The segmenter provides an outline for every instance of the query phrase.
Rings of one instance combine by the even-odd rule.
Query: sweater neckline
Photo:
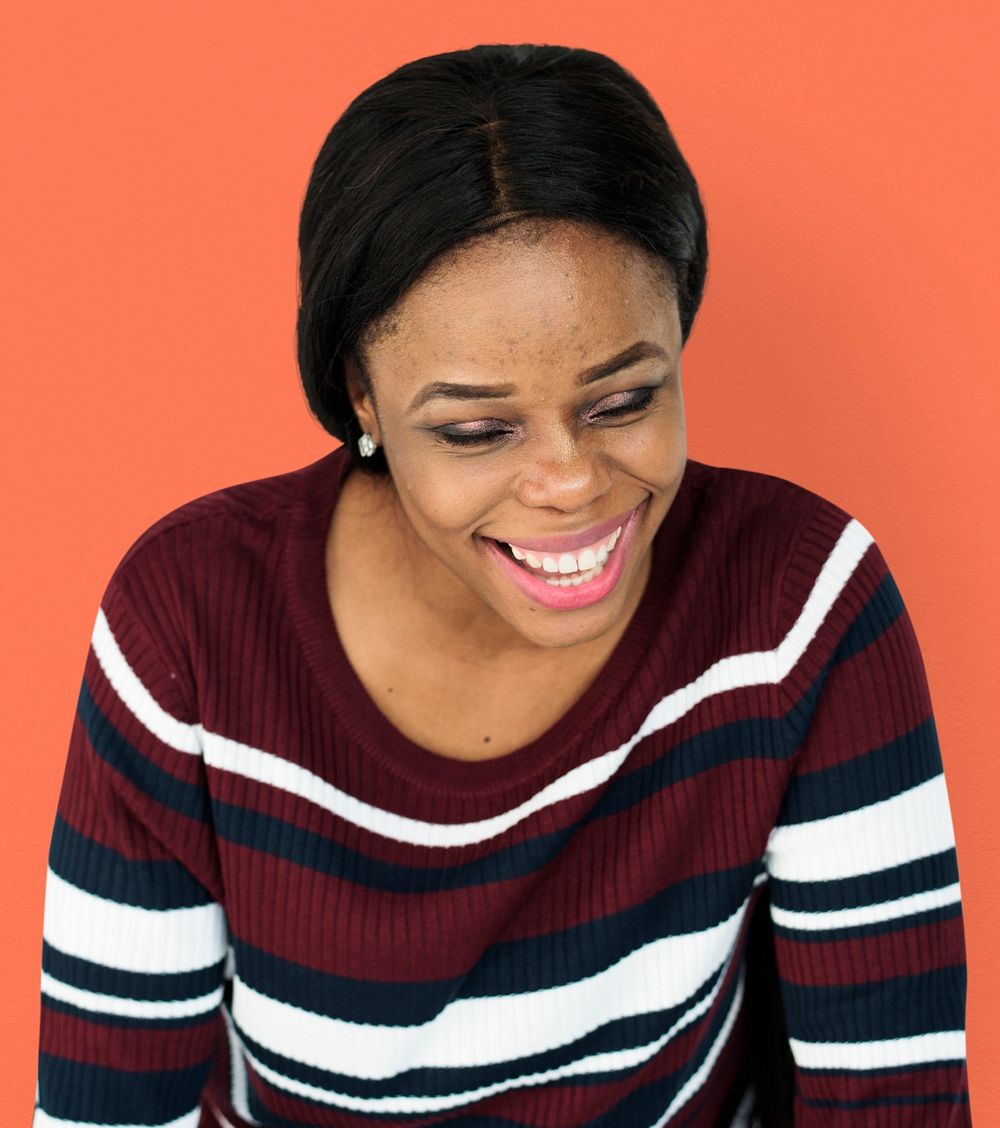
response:
[[[284,515],[284,580],[291,617],[308,664],[327,705],[334,711],[338,726],[380,766],[420,790],[471,796],[506,792],[584,761],[596,746],[603,753],[627,739],[657,699],[636,700],[637,668],[646,658],[658,665],[665,663],[656,640],[667,618],[676,560],[687,538],[696,487],[706,467],[688,458],[677,494],[653,541],[653,562],[646,588],[625,631],[599,674],[573,705],[534,741],[503,755],[485,760],[458,760],[433,751],[410,739],[380,710],[358,677],[344,650],[329,601],[326,565],[327,538],[340,488],[351,466],[346,448],[340,446],[302,471],[305,488],[297,492]],[[653,688],[663,677],[637,679]]]

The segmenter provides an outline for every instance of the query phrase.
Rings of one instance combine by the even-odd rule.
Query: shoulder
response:
[[[776,475],[755,470],[693,462],[691,466],[692,484],[700,496],[701,527],[719,551],[740,555],[761,555],[773,567],[794,557],[806,541],[815,540],[818,552],[829,551],[845,532],[857,531],[862,537],[869,537],[863,525],[847,510],[831,499],[801,484]]]
[[[317,461],[290,471],[234,484],[197,497],[160,516],[135,538],[113,570],[100,599],[93,643],[104,657],[111,656],[113,668],[128,668],[179,716],[197,717],[199,660],[209,661],[232,642],[230,636],[248,616],[261,615],[280,589],[279,578],[288,538],[301,528],[300,518],[332,504],[346,462],[339,448]]]
[[[166,570],[199,571],[199,563],[209,563],[216,574],[258,550],[273,549],[283,523],[324,493],[336,488],[342,469],[341,447],[313,462],[289,471],[237,483],[197,496],[157,518],[132,541],[113,571],[112,582],[128,582]]]
[[[208,638],[243,615],[254,600],[258,605],[277,586],[282,557],[302,515],[332,503],[345,462],[340,447],[317,461],[291,471],[237,483],[196,497],[157,518],[135,538],[113,569],[100,600],[101,612],[115,634],[133,630],[156,640],[157,647],[171,651],[179,663],[181,655],[209,644]]]
[[[702,580],[724,585],[730,615],[736,606],[751,608],[750,613],[768,623],[774,639],[783,639],[795,623],[817,627],[825,620],[828,629],[844,629],[880,584],[887,580],[888,567],[871,533],[861,521],[837,502],[810,488],[777,475],[733,467],[721,467],[698,463],[693,469],[692,483],[699,487],[695,570]],[[808,607],[811,618],[801,618]]]
[[[853,520],[852,515],[831,499],[801,484],[777,475],[756,470],[691,461],[693,482],[703,493],[713,515],[740,531],[759,530],[763,533],[786,535],[806,526],[821,513],[843,524]]]

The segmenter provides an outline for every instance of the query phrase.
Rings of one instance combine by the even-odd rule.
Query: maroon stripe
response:
[[[67,1059],[124,1071],[142,1071],[182,1069],[202,1063],[213,1055],[221,1030],[221,1018],[216,1013],[180,1028],[158,1029],[118,1026],[69,1014],[50,1008],[43,1001],[40,1034],[40,1051]]]
[[[886,979],[917,974],[963,963],[965,948],[962,918],[958,915],[935,923],[915,925],[900,924],[894,930],[876,935],[811,943],[775,935],[775,950],[781,965],[783,978],[802,985],[832,986],[874,982]]]

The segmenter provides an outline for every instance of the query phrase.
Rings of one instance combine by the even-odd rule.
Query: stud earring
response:
[[[378,446],[371,436],[368,432],[363,432],[358,441],[358,446],[359,452],[362,457],[369,457],[373,455]]]

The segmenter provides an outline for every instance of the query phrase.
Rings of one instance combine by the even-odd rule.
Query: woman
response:
[[[868,531],[833,503],[782,479],[687,459],[680,362],[705,282],[705,224],[696,184],[654,102],[633,77],[601,54],[555,47],[484,46],[411,62],[362,93],[334,126],[314,166],[302,214],[299,362],[311,409],[342,446],[310,466],[201,497],[156,522],[125,555],[101,600],[53,835],[46,895],[42,1029],[36,1125],[492,1125],[969,1124],[964,1052],[964,940],[951,817],[920,650],[895,583]]]

